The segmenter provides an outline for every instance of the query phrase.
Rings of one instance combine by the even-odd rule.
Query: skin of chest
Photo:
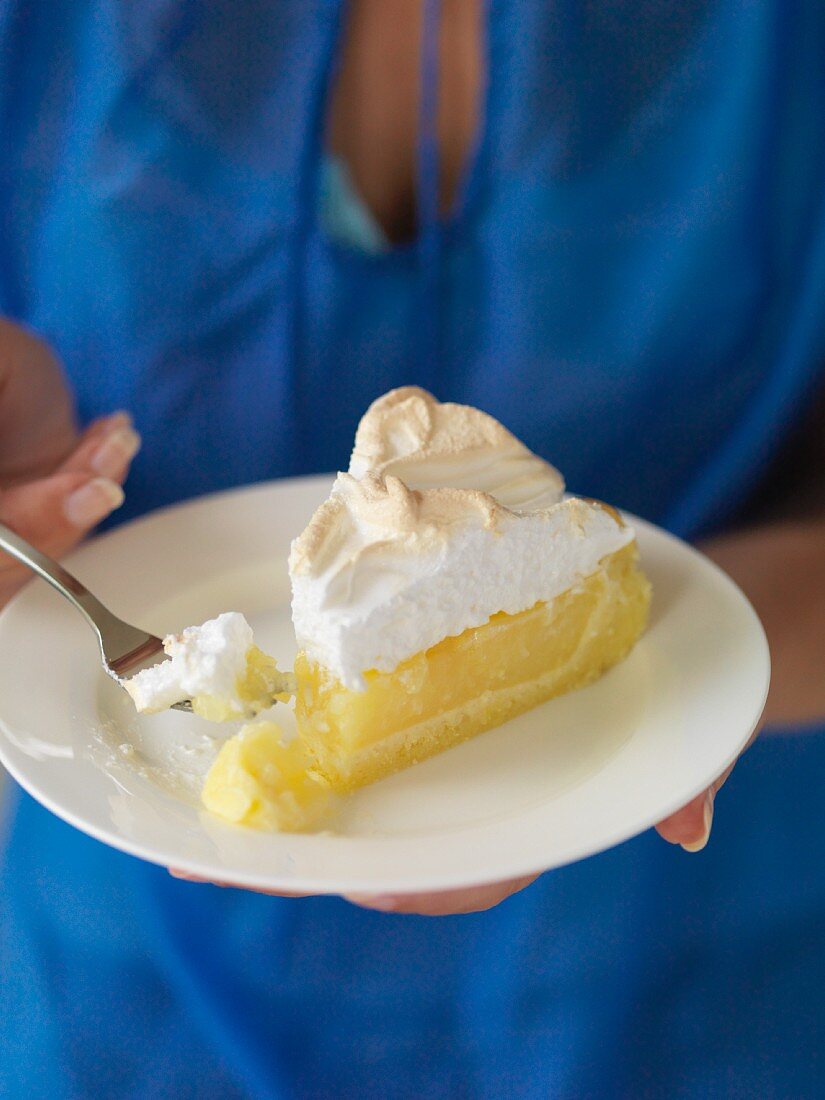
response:
[[[415,231],[415,184],[417,136],[419,132],[420,78],[424,6],[422,0],[352,0],[345,10],[340,45],[340,64],[329,101],[327,140],[330,151],[346,163],[357,190],[388,237],[396,242],[411,238]],[[482,0],[445,0],[440,4],[438,98],[436,126],[440,158],[439,205],[443,216],[452,208],[479,123],[479,105],[484,78]]]

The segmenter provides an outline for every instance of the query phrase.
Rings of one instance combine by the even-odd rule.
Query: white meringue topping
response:
[[[237,612],[227,612],[198,626],[187,627],[180,635],[169,635],[163,640],[164,650],[171,659],[143,670],[124,683],[139,712],[146,713],[161,711],[183,700],[204,696],[218,697],[237,709],[238,717],[245,713],[245,703],[238,697],[238,683],[245,673],[248,653],[254,642],[252,629],[243,615]]]

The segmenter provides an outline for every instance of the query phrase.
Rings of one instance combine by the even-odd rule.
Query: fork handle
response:
[[[0,523],[0,548],[50,584],[76,607],[98,633],[115,617],[81,582],[54,560],[38,550],[9,528]]]

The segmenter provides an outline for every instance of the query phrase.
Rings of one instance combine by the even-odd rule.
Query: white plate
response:
[[[77,613],[42,582],[30,584],[0,615],[0,760],[27,791],[63,819],[102,841],[147,860],[218,880],[268,888],[324,892],[407,892],[478,884],[554,867],[606,849],[646,829],[701,791],[741,750],[761,715],[769,681],[769,653],[759,620],[736,586],[701,555],[654,527],[635,519],[643,562],[655,588],[650,628],[626,661],[586,689],[555,700],[439,756],[347,798],[332,831],[313,835],[264,834],[225,824],[199,808],[199,784],[228,729],[178,712],[138,719],[126,694],[101,672],[92,634]],[[294,654],[286,562],[290,542],[329,490],[329,477],[277,482],[209,497],[149,516],[87,544],[68,564],[116,613],[160,635],[234,608],[249,616],[261,644],[287,666]]]

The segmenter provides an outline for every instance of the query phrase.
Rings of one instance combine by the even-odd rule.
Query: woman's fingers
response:
[[[696,852],[705,847],[708,841],[712,825],[715,793],[714,788],[710,788],[656,826],[657,830],[663,838],[671,843],[681,845],[686,851]]]
[[[104,478],[93,478],[82,472],[61,472],[50,477],[0,492],[0,520],[45,553],[56,558],[71,549],[93,528],[123,503],[123,491],[117,482]],[[7,556],[0,553],[0,605],[30,576],[29,571]]]
[[[395,895],[345,895],[345,899],[362,907],[384,912],[438,916],[474,913],[491,908],[534,881],[537,875],[531,875],[498,883],[452,891],[446,891],[423,894]],[[212,881],[169,867],[169,873],[174,877],[186,881],[240,889],[250,889],[236,884]],[[313,896],[309,894],[285,891],[254,890],[254,892],[271,896],[295,898]]]
[[[347,895],[347,900],[363,907],[384,912],[437,916],[464,914],[488,910],[532,883],[539,876],[530,875],[501,882],[462,889],[419,894],[399,895]]]
[[[132,459],[139,449],[140,438],[133,428],[131,418],[127,413],[119,412],[96,421],[86,429],[75,448],[56,473],[33,481],[19,483],[0,491],[0,520],[45,553],[57,558],[72,549],[96,526],[122,504],[124,496],[121,484],[127,476]],[[0,553],[0,607],[29,578],[28,570]]]
[[[679,845],[691,853],[700,851],[707,845],[711,832],[716,795],[733,771],[735,763],[730,765],[708,789],[679,810],[658,824],[656,828],[662,837],[671,843]],[[751,744],[757,734],[753,735],[747,747]]]
[[[708,842],[712,826],[716,795],[733,771],[737,762],[758,737],[761,727],[757,726],[752,733],[739,758],[730,765],[705,792],[697,796],[693,800],[657,825],[656,829],[664,839],[671,843],[680,845],[688,852],[697,852],[702,850]]]
[[[83,472],[63,472],[0,493],[0,518],[10,527],[44,552],[54,555],[64,553],[71,548],[91,529],[122,504],[124,497],[122,488],[110,479],[93,477]]]
[[[130,415],[125,412],[119,412],[92,422],[83,434],[77,446],[61,467],[61,471],[84,471],[90,474],[121,482],[125,479],[132,460],[139,450],[141,442],[140,436],[134,429]]]

